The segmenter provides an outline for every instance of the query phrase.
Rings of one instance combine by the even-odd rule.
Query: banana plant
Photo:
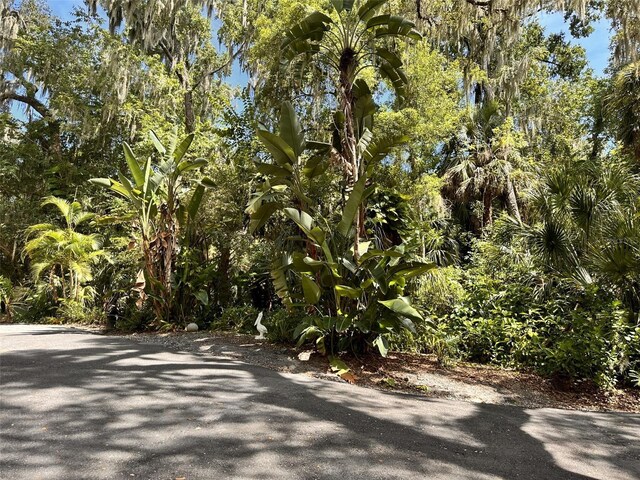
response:
[[[306,237],[319,251],[318,258],[311,258],[302,251],[296,251],[284,257],[280,267],[281,277],[289,275],[300,280],[301,293],[290,293],[293,301],[305,306],[313,306],[317,315],[308,317],[308,321],[298,327],[300,342],[314,338],[320,350],[335,352],[349,347],[361,350],[368,345],[376,346],[382,355],[386,355],[388,349],[386,335],[404,328],[414,331],[413,321],[425,321],[420,313],[412,306],[409,298],[404,293],[408,281],[435,268],[434,264],[410,260],[402,245],[387,249],[377,249],[373,241],[360,242],[357,257],[345,234],[351,228],[357,212],[357,200],[364,192],[354,190],[347,203],[337,228],[333,228],[327,221],[319,216],[315,219],[291,207],[284,210],[285,215],[296,224]]]
[[[278,135],[261,129],[257,135],[273,159],[273,163],[257,162],[257,168],[264,178],[264,182],[249,202],[247,210],[251,217],[250,230],[255,232],[265,225],[276,212],[295,225],[302,235],[294,238],[298,245],[294,250],[284,252],[271,272],[277,294],[289,308],[302,308],[315,315],[308,317],[309,321],[300,325],[297,333],[302,341],[313,338],[321,351],[335,351],[350,346],[358,348],[375,345],[383,355],[387,352],[386,335],[401,328],[413,329],[413,320],[423,321],[422,317],[403,293],[409,279],[435,268],[434,264],[409,261],[402,245],[386,250],[375,240],[358,242],[357,247],[351,241],[359,209],[373,189],[367,186],[367,170],[356,182],[338,218],[323,218],[319,213],[320,209],[305,192],[307,183],[326,171],[333,148],[330,144],[306,141],[292,105],[285,103],[282,108]],[[370,168],[385,155],[395,142],[389,141],[375,142],[371,134],[366,141],[361,143],[363,157],[368,159]]]
[[[112,178],[100,178],[90,179],[92,183],[106,187],[129,202],[135,211],[135,222],[141,233],[141,248],[144,266],[137,287],[141,296],[140,303],[150,294],[157,317],[167,322],[171,321],[174,278],[178,248],[181,230],[187,229],[196,217],[206,189],[214,184],[206,177],[196,181],[191,180],[186,173],[203,168],[208,162],[204,159],[195,159],[185,158],[194,138],[193,134],[188,135],[178,144],[175,130],[169,145],[165,146],[153,131],[150,131],[150,138],[155,150],[155,155],[148,157],[143,163],[138,159],[126,141],[123,145],[124,156],[129,170],[128,175],[119,170],[117,180]]]
[[[314,60],[333,69],[338,75],[338,84],[347,103],[351,102],[352,87],[363,71],[369,68],[375,69],[380,76],[388,80],[400,99],[404,99],[407,82],[407,78],[402,68],[402,61],[385,40],[401,38],[415,40],[422,38],[414,23],[404,17],[379,13],[389,0],[370,0],[362,2],[332,0],[333,17],[316,10],[288,31],[281,47],[283,55],[282,62],[287,65],[303,56],[304,63]],[[360,7],[355,9],[357,3]]]
[[[283,65],[302,72],[306,70],[305,66],[313,61],[334,73],[331,77],[336,84],[338,108],[334,117],[336,157],[341,161],[347,183],[353,187],[366,172],[366,159],[363,155],[371,135],[371,121],[375,106],[368,86],[362,77],[363,72],[372,69],[391,84],[398,100],[402,101],[406,92],[407,78],[403,70],[403,61],[389,46],[389,40],[419,40],[422,36],[416,29],[414,23],[403,17],[379,13],[389,0],[371,0],[360,2],[345,0],[331,0],[332,10],[330,16],[316,10],[288,31],[281,47]],[[354,232],[354,247],[358,242],[358,238],[365,235],[364,226],[364,205],[359,209]]]

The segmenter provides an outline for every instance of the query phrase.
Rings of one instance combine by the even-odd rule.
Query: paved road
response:
[[[16,480],[59,479],[256,479],[491,479],[640,479],[640,415],[581,413],[547,409],[526,410],[522,408],[426,399],[386,393],[294,375],[285,375],[226,358],[166,351],[159,347],[56,326],[0,326],[0,478]]]

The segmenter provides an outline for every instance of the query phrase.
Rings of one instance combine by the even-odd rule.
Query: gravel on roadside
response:
[[[490,366],[462,363],[446,368],[441,367],[433,356],[391,352],[388,358],[373,355],[359,358],[348,356],[343,359],[351,369],[350,383],[372,388],[480,403],[515,405],[528,408],[558,408],[591,411],[609,411],[640,412],[640,390],[619,390],[612,392],[603,392],[587,385],[569,389],[556,387],[551,380],[532,374],[519,372]],[[332,372],[327,359],[310,350],[301,350],[258,340],[250,335],[214,332],[172,332],[164,333],[108,334],[121,336],[137,342],[161,345],[169,349],[215,356],[242,361],[284,373],[301,374],[341,382],[345,381]]]

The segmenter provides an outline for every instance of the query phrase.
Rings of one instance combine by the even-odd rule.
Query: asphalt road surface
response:
[[[173,352],[156,345],[143,344],[62,327],[7,325],[0,327],[0,478],[13,480],[92,479],[297,479],[334,478],[344,480],[369,479],[640,479],[640,415],[587,413],[546,409],[533,409],[420,398],[402,394],[392,394],[296,375],[288,375],[250,365],[229,358]]]

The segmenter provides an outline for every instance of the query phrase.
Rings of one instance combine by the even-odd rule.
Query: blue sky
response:
[[[541,22],[548,33],[565,33],[567,38],[572,38],[572,43],[580,45],[586,50],[587,57],[591,66],[596,74],[602,75],[607,66],[610,53],[609,49],[610,27],[610,23],[605,19],[601,19],[593,24],[594,32],[588,37],[579,39],[575,39],[570,37],[568,28],[562,14],[558,13],[546,14],[541,17]]]
[[[609,56],[609,23],[605,20],[601,20],[594,24],[595,30],[589,37],[581,39],[572,39],[572,42],[581,45],[585,48],[590,65],[596,74],[602,75],[607,65]],[[72,11],[75,6],[85,8],[82,0],[48,0],[48,4],[54,14],[64,19],[69,18]],[[553,33],[566,32],[569,39],[567,26],[561,14],[544,14],[541,19],[548,33]],[[238,84],[246,82],[246,76],[241,74],[236,67],[231,79],[232,83]]]

